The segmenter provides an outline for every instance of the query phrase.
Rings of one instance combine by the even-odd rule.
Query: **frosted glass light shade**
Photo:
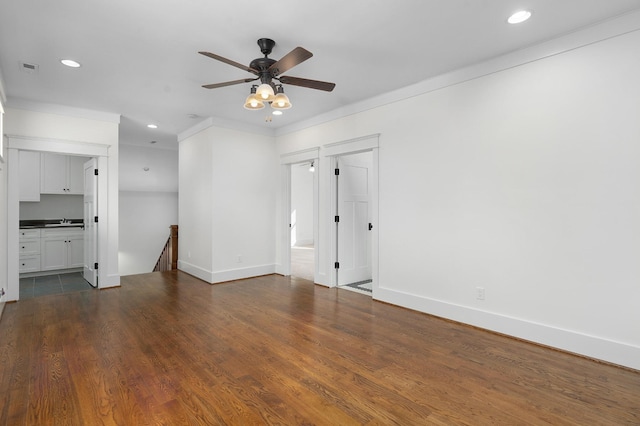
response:
[[[256,93],[257,97],[263,101],[269,102],[273,100],[275,95],[274,92],[273,88],[268,84],[261,84],[257,89]]]
[[[254,93],[251,93],[246,99],[244,106],[245,109],[252,110],[257,110],[261,109],[265,107],[264,103],[258,98],[256,96]]]

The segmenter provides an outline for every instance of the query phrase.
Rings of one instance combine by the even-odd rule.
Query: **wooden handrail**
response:
[[[161,271],[161,272],[170,270],[177,269],[178,251],[178,225],[170,225],[170,235],[165,245],[153,270],[154,272]]]

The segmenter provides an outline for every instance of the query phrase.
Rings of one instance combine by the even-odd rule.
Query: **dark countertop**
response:
[[[60,223],[61,219],[48,219],[46,220],[20,220],[19,224],[19,228],[22,229],[50,228],[67,228],[82,227],[84,226],[83,219],[66,219],[68,223],[62,224]]]

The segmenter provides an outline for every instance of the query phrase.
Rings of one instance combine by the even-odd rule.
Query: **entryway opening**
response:
[[[336,241],[336,281],[339,288],[372,296],[373,269],[372,264],[373,196],[373,151],[366,151],[357,153],[336,156],[334,176]]]
[[[314,282],[315,278],[315,234],[314,230],[315,222],[314,184],[317,160],[312,160],[301,163],[291,165],[290,200],[290,232],[291,276],[305,279]]]

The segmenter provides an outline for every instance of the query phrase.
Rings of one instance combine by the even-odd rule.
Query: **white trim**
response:
[[[216,117],[208,117],[195,125],[177,134],[178,143],[206,129],[214,126],[244,132],[257,134],[274,137],[275,135],[275,129],[272,128],[259,126],[233,120]]]
[[[307,120],[301,121],[276,129],[275,135],[280,136],[298,131],[372,109],[461,83],[532,62],[553,56],[588,45],[626,34],[640,29],[640,11],[636,10],[591,26],[568,33],[564,35],[545,42],[447,73],[389,92],[321,114]]]
[[[512,317],[416,295],[386,288],[378,288],[374,295],[375,299],[414,310],[522,339],[592,358],[635,369],[640,371],[640,347],[599,337]]]
[[[313,160],[318,159],[319,155],[319,150],[318,146],[313,148],[282,154],[280,156],[280,165],[299,163]]]
[[[6,106],[7,99],[5,89],[5,85],[4,80],[0,69],[0,103],[5,104]],[[0,135],[1,137],[1,133]]]
[[[345,154],[354,154],[360,152],[368,151],[373,149],[378,148],[380,133],[365,136],[342,141],[331,143],[323,145],[323,156],[337,156]]]
[[[244,268],[213,272],[213,277],[212,284],[260,276],[265,275],[274,274],[276,268],[275,264],[268,264],[266,265],[261,265]]]
[[[70,107],[62,105],[36,102],[18,98],[8,98],[6,106],[10,108],[61,115],[76,117],[119,124],[121,115],[114,113],[91,110],[79,108]]]
[[[213,272],[202,268],[193,264],[187,262],[183,260],[178,260],[177,268],[182,271],[202,280],[212,284],[213,280]]]
[[[8,147],[17,149],[30,151],[49,152],[87,156],[108,156],[109,145],[96,143],[45,138],[29,137],[14,135],[7,135],[8,139]]]

